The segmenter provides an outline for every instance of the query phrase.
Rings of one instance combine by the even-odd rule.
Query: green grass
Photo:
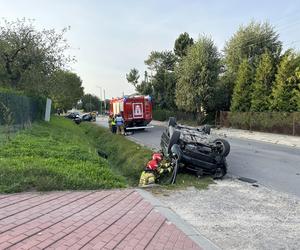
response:
[[[6,140],[6,135],[4,126],[0,125],[0,146],[3,145]]]
[[[177,175],[176,182],[174,185],[156,185],[150,188],[145,188],[150,191],[154,194],[158,194],[167,195],[171,192],[179,190],[183,190],[188,188],[189,187],[193,187],[199,190],[207,189],[208,188],[210,184],[214,184],[215,183],[212,178],[207,176],[207,177],[198,178],[194,175],[189,174],[185,173],[181,173]]]
[[[181,189],[192,186],[196,188],[197,189],[207,189],[209,185],[214,183],[213,179],[210,177],[205,177],[199,178],[195,175],[184,173],[179,173],[177,176],[175,185],[169,185],[168,184],[167,189]]]
[[[97,149],[91,137],[86,136],[85,130],[81,127],[76,125],[71,121],[66,119],[53,117],[50,123],[38,123],[33,125],[30,129],[20,132],[10,141],[0,147],[0,192],[17,192],[29,190],[47,191],[52,190],[63,190],[70,189],[74,190],[83,189],[120,188],[126,186],[126,180],[110,168],[108,162],[97,155]]]
[[[114,171],[125,177],[128,183],[132,186],[137,186],[139,181],[140,175],[146,164],[151,157],[152,151],[129,140],[124,136],[112,134],[108,129],[91,124],[86,123],[78,125],[84,129],[87,136],[93,138],[94,138],[95,147],[96,147],[107,154],[110,165]]]
[[[129,140],[126,137],[112,134],[108,129],[97,126],[92,123],[84,123],[77,125],[68,119],[56,117],[52,117],[50,124],[45,122],[36,123],[30,128],[16,134],[11,140],[0,147],[0,192],[18,192],[32,190],[44,191],[57,190],[73,190],[119,188],[130,186],[137,186],[139,181],[140,175],[145,165],[151,157],[152,151]],[[170,189],[184,188],[188,186],[194,186],[200,189],[206,188],[212,182],[211,178],[207,178],[199,179],[193,175],[183,174],[179,174],[175,185],[162,186],[161,188]],[[97,153],[98,149],[104,152],[108,155],[108,160],[99,157]]]

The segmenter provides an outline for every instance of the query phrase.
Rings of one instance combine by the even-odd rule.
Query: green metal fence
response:
[[[244,129],[252,131],[256,131],[276,133],[283,134],[296,135],[300,136],[300,112],[246,112],[233,112],[221,111],[219,117],[219,125],[223,127],[230,127],[240,129]]]
[[[46,101],[44,98],[29,97],[12,93],[6,93],[0,92],[0,142],[2,141],[13,133],[17,131],[26,127],[30,126],[33,121],[40,120],[44,118]]]

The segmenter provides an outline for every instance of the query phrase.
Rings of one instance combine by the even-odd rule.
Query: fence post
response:
[[[295,136],[295,112],[293,112],[293,136]]]

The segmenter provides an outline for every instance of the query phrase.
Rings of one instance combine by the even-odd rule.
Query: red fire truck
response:
[[[130,130],[150,128],[150,126],[146,126],[152,121],[152,101],[150,96],[139,96],[134,95],[130,96],[125,96],[122,98],[114,98],[110,100],[110,115],[114,115],[121,114],[124,120],[126,130]]]

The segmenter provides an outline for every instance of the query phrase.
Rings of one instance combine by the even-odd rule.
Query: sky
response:
[[[252,20],[261,21],[268,21],[273,25],[280,35],[280,39],[284,44],[284,48],[292,47],[299,51],[300,45],[300,2],[288,0],[254,0],[248,1],[226,0],[211,0],[207,1],[201,0],[151,0],[113,0],[109,1],[95,0],[7,0],[0,0],[0,17],[10,20],[26,17],[35,20],[34,24],[39,29],[53,29],[60,30],[68,26],[72,26],[65,36],[72,48],[66,53],[76,57],[77,61],[71,65],[71,69],[81,77],[86,93],[91,93],[100,96],[100,91],[105,90],[106,98],[122,96],[123,92],[130,95],[135,89],[126,81],[126,75],[132,67],[138,68],[142,76],[145,69],[144,61],[152,51],[172,50],[176,39],[180,33],[187,32],[196,40],[199,36],[204,34],[212,37],[221,52],[225,43],[234,33],[240,25],[245,25]]]

